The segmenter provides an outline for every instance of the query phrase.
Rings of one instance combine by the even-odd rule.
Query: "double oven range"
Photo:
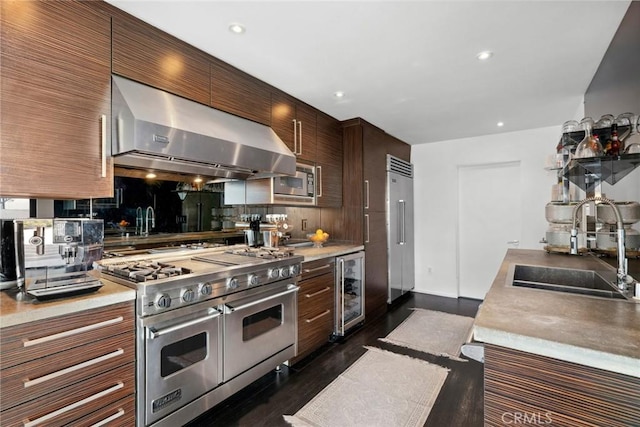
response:
[[[136,360],[137,426],[170,426],[183,425],[296,355],[297,341],[297,284],[303,258],[286,249],[251,248],[240,245],[222,248],[184,249],[166,254],[102,259],[97,265],[104,277],[137,289]]]

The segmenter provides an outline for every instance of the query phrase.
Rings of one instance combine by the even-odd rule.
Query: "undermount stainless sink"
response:
[[[511,266],[510,273],[507,277],[508,284],[513,286],[576,294],[586,295],[604,298],[623,299],[628,299],[616,288],[614,284],[608,281],[594,271],[553,267],[514,264]]]

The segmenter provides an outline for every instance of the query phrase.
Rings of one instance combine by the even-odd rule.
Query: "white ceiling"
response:
[[[106,0],[111,4],[203,50],[341,120],[361,117],[410,144],[416,144],[557,125],[575,117],[585,92],[630,3],[626,1],[315,1],[192,1]],[[237,35],[228,31],[229,23],[240,23],[246,27],[245,34]],[[476,54],[484,50],[494,51],[493,58],[485,62],[476,60]],[[335,91],[344,91],[346,96],[340,100],[333,96]],[[495,124],[500,121],[505,123],[500,129]]]

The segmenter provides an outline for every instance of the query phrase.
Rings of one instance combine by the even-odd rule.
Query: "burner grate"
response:
[[[112,264],[105,266],[102,271],[109,274],[136,282],[143,282],[167,278],[192,273],[190,269],[184,268],[161,262],[146,260],[141,260],[133,262],[125,262]]]
[[[231,249],[226,251],[226,253],[245,256],[268,259],[274,259],[285,258],[293,256],[294,252],[293,248],[269,248],[261,247],[257,248],[251,247],[236,249]]]

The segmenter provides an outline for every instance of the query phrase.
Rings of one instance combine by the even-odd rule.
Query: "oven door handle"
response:
[[[149,329],[149,338],[154,339],[159,337],[179,330],[185,328],[193,326],[203,322],[211,320],[217,318],[222,314],[216,310],[215,312],[204,317],[198,318],[182,323],[165,328],[157,330],[151,327]]]
[[[288,285],[288,290],[271,295],[239,306],[234,307],[228,304],[225,304],[225,313],[227,314],[236,311],[242,310],[262,303],[266,301],[286,295],[292,293],[299,291],[299,287],[295,285]]]

